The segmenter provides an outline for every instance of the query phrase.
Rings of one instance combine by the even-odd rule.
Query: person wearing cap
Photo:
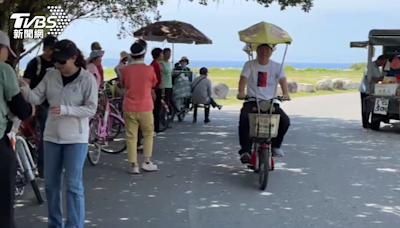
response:
[[[43,46],[43,53],[29,61],[23,75],[24,80],[29,84],[31,89],[34,89],[41,81],[46,73],[54,68],[54,64],[51,58],[53,48],[57,41],[58,41],[56,37],[49,35],[42,40]],[[49,109],[49,105],[46,99],[42,104],[38,106],[37,113],[37,121],[40,127],[40,136],[41,136],[37,152],[38,158],[38,165],[37,163],[38,173],[40,178],[44,178],[43,165],[44,167],[43,136],[44,130],[47,117]]]
[[[199,70],[200,76],[195,78],[191,86],[192,96],[192,100],[194,104],[208,104],[215,108],[221,109],[223,105],[218,105],[212,97],[212,83],[210,79],[208,78],[208,74],[209,72],[207,68],[203,67]],[[205,116],[204,123],[209,123],[210,121],[208,112],[205,112]]]
[[[120,81],[122,78],[121,72],[120,70],[127,65],[128,61],[129,55],[126,51],[122,51],[120,54],[120,59],[118,64],[114,69],[114,70],[117,75],[117,77]]]
[[[76,227],[83,228],[85,221],[85,212],[83,178],[83,168],[86,158],[88,150],[89,128],[89,119],[94,116],[97,110],[98,98],[98,86],[96,80],[91,73],[86,70],[86,60],[73,41],[65,39],[56,43],[53,49],[52,58],[55,65],[56,69],[48,71],[40,83],[33,90],[23,81],[21,81],[21,89],[27,101],[36,105],[40,104],[46,99],[48,100],[50,107],[49,115],[47,119],[43,138],[44,142],[44,164],[45,188],[48,207],[48,227],[64,227],[62,211],[62,196],[61,192],[63,180],[65,180],[67,189],[66,194],[67,216],[65,227]]]
[[[104,70],[102,64],[101,64],[98,66],[97,67],[100,74],[100,84],[102,85],[104,81]],[[103,51],[101,46],[99,42],[93,42],[91,45],[91,51],[96,51],[94,50]]]
[[[0,184],[0,228],[14,228],[14,209],[15,187],[15,179],[17,171],[17,160],[9,139],[6,133],[10,132],[12,123],[7,116],[9,112],[16,116],[21,120],[25,120],[34,115],[35,111],[35,107],[26,102],[21,94],[16,73],[14,69],[6,62],[10,54],[16,57],[10,46],[10,40],[6,33],[0,30],[0,94],[2,94],[0,97]]]
[[[187,71],[191,71],[189,67],[186,66],[189,65],[189,59],[185,56],[184,56],[180,59],[179,64],[177,67],[176,65],[174,70]]]
[[[154,108],[153,112],[154,118],[154,124],[155,128],[154,131],[155,133],[159,133],[160,114],[162,94],[162,90],[160,86],[161,84],[162,78],[161,74],[162,70],[162,66],[159,62],[163,60],[163,52],[161,48],[154,48],[151,53],[153,58],[153,60],[150,65],[154,68],[156,75],[157,79],[157,83],[154,87],[156,98],[154,102]]]
[[[281,65],[278,63],[270,59],[274,46],[267,44],[261,44],[256,48],[257,58],[246,62],[243,67],[239,81],[238,92],[237,99],[246,99],[245,89],[248,97],[255,97],[262,100],[269,100],[274,98],[276,95],[277,82],[281,87],[284,98],[289,99],[288,85],[286,77]],[[249,133],[250,126],[249,119],[249,113],[251,113],[253,109],[257,107],[257,101],[245,101],[241,110],[239,124],[239,136],[241,149],[239,153],[241,157],[241,161],[245,164],[250,162],[251,144]],[[279,129],[278,134],[272,141],[272,151],[274,156],[278,156],[280,157],[284,155],[281,146],[285,135],[290,125],[290,119],[276,102],[274,105],[275,113],[280,115]]]
[[[104,54],[104,51],[99,50],[95,50],[91,52],[88,59],[87,60],[87,70],[94,75],[95,78],[99,89],[100,89],[102,85],[101,80],[101,76],[99,71],[98,69],[100,65],[101,67],[102,62],[102,58]]]
[[[144,161],[141,166],[142,169],[146,171],[157,171],[158,169],[157,165],[153,164],[151,161],[153,151],[154,131],[154,119],[153,114],[155,95],[154,87],[157,83],[157,77],[155,72],[153,66],[149,66],[144,63],[144,59],[146,52],[145,46],[136,41],[131,47],[131,60],[128,65],[121,69],[122,79],[122,85],[126,92],[123,101],[123,112],[125,123],[125,136],[126,134],[128,160],[131,165],[129,171],[131,174],[138,174],[140,173],[137,155],[138,133],[139,127],[143,137],[143,147]]]

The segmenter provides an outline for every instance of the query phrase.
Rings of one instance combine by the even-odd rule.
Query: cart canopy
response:
[[[387,30],[383,29],[374,29],[369,32],[369,40],[367,41],[359,42],[361,41],[354,42],[350,42],[350,47],[353,48],[364,48],[368,46],[368,45],[389,46],[400,46],[400,30],[398,29],[391,29]]]

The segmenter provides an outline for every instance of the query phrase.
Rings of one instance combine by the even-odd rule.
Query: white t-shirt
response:
[[[247,95],[251,97],[256,97],[262,100],[268,100],[273,98],[277,95],[274,94],[279,78],[286,78],[283,68],[281,71],[281,64],[278,63],[272,60],[270,60],[268,64],[264,65],[259,64],[257,60],[250,60],[245,63],[242,70],[241,75],[248,79],[247,84]]]

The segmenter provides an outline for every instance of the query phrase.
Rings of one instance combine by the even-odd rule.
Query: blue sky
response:
[[[380,0],[378,5],[376,1],[362,0],[315,0],[315,5],[310,13],[305,13],[299,8],[289,8],[284,11],[280,11],[278,6],[274,5],[269,8],[265,8],[253,2],[247,2],[243,0],[220,0],[219,4],[211,3],[207,6],[203,6],[196,3],[190,3],[184,0],[166,0],[165,4],[159,8],[162,16],[162,20],[178,20],[190,23],[200,30],[213,40],[213,45],[195,45],[179,44],[175,45],[174,53],[175,59],[186,56],[194,60],[228,60],[243,61],[248,58],[241,49],[245,45],[239,41],[237,32],[261,21],[273,23],[287,31],[293,39],[293,43],[289,47],[286,62],[318,63],[339,63],[366,62],[367,49],[349,49],[349,41],[366,41],[369,30],[376,28],[387,29],[393,29],[398,28],[398,8],[400,8],[400,1],[386,0]],[[59,38],[67,38],[75,41],[87,56],[90,50],[90,44],[95,41],[99,41],[106,52],[105,58],[118,58],[121,50],[128,50],[134,39],[133,37],[119,40],[116,35],[118,31],[118,21],[107,22],[97,19],[95,20],[82,20],[72,23]],[[272,58],[279,60],[283,57],[284,46],[280,45]],[[151,42],[149,47],[171,47],[171,44]]]

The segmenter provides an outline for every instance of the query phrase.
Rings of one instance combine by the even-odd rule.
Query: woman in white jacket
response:
[[[44,165],[45,187],[48,204],[48,227],[84,228],[85,212],[82,172],[88,150],[89,122],[89,118],[93,116],[97,110],[98,96],[98,90],[96,81],[92,74],[85,70],[86,66],[86,62],[81,52],[71,40],[61,40],[54,47],[54,51],[52,55],[52,59],[55,63],[56,69],[49,71],[35,89],[31,90],[28,86],[21,81],[22,87],[22,91],[27,101],[33,104],[38,105],[47,99],[50,105],[50,112],[46,122],[43,140],[44,140]],[[63,224],[61,193],[63,176],[67,186],[67,216],[65,226]]]

